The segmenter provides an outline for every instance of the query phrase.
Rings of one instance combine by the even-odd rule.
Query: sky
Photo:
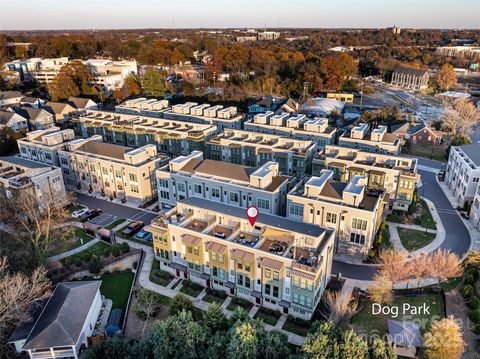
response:
[[[167,28],[223,28],[258,27],[357,28],[379,28],[393,26],[419,28],[480,28],[480,0],[233,0],[70,0],[0,0],[0,30],[43,30],[88,29]]]

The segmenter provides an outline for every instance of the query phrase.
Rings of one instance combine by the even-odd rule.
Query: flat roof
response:
[[[330,230],[316,225],[294,220],[279,216],[262,213],[259,213],[258,218],[258,223],[273,227],[291,231],[311,236],[317,237]],[[222,213],[240,218],[246,218],[246,211],[244,208],[227,205],[222,203],[214,202],[199,198],[191,197],[177,202],[181,203],[199,208],[202,208],[211,211]]]
[[[469,158],[475,165],[480,166],[480,145],[475,143],[464,145],[458,147],[469,157]]]
[[[7,162],[21,166],[34,169],[37,168],[49,168],[53,166],[49,165],[29,160],[20,157],[14,156],[8,156],[6,157],[0,157],[0,161],[3,161]]]
[[[124,146],[107,143],[95,141],[89,141],[77,148],[77,150],[93,154],[98,155],[124,160],[124,154],[134,149],[133,148]]]

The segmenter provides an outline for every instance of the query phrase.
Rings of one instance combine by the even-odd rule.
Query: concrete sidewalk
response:
[[[49,263],[60,260],[64,258],[68,257],[81,252],[91,247],[100,241],[98,238],[95,238],[83,245],[76,248],[48,258],[47,261]]]

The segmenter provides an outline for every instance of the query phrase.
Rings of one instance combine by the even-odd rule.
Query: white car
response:
[[[82,216],[82,215],[88,211],[89,211],[89,208],[85,207],[80,209],[79,209],[73,212],[72,215],[73,218],[78,218]]]

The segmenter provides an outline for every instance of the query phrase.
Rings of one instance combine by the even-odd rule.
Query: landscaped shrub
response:
[[[114,257],[118,257],[121,253],[120,246],[116,244],[112,246],[111,250],[112,254]]]
[[[75,261],[73,257],[68,257],[66,258],[65,259],[65,266],[69,266],[73,265]]]
[[[99,274],[101,270],[101,266],[100,261],[97,255],[92,255],[91,260],[89,266],[89,271],[93,274]]]
[[[81,257],[83,261],[88,263],[89,262],[90,262],[92,257],[92,253],[91,253],[88,251],[87,251],[81,255]]]
[[[476,324],[480,324],[480,309],[476,309],[478,310],[471,311],[470,315],[470,319]]]
[[[188,311],[192,311],[193,307],[193,305],[192,301],[188,299],[184,294],[178,293],[172,300],[169,313],[173,315],[177,314],[183,310]]]
[[[207,288],[206,291],[207,293],[217,297],[221,299],[226,299],[228,295],[225,292],[210,288]]]
[[[111,249],[112,250],[110,246],[106,247],[103,251],[103,256],[105,257],[109,257],[111,253]]]
[[[136,262],[135,260],[132,264],[132,268],[135,269],[137,268],[138,264],[137,260]]]
[[[81,266],[83,262],[81,258],[77,257],[74,262],[75,266],[80,267],[81,267]]]
[[[472,311],[479,309],[480,309],[480,298],[476,297],[478,296],[473,296],[468,304],[468,305]]]
[[[473,275],[472,274],[468,274],[465,278],[465,284],[469,285],[473,285],[475,283],[475,279]]]
[[[130,248],[128,243],[127,242],[123,242],[122,244],[121,242],[120,248],[122,252],[122,253],[126,253],[130,251]]]
[[[467,273],[468,275],[472,275],[474,278],[476,282],[479,278],[479,272],[477,268],[472,268],[470,269],[469,269]]]
[[[462,293],[465,298],[470,299],[473,294],[473,286],[468,284],[464,286]]]

